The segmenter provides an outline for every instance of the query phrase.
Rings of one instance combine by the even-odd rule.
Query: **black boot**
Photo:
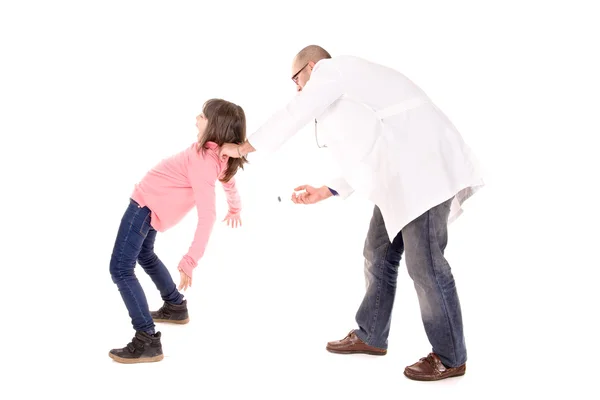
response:
[[[166,302],[164,302],[163,306],[157,311],[152,311],[151,315],[155,323],[156,322],[162,322],[180,324],[185,324],[189,322],[189,317],[187,307],[187,301],[183,300],[182,304],[178,305]]]
[[[109,356],[115,361],[128,364],[132,363],[155,362],[163,359],[162,345],[160,340],[161,336],[160,331],[153,335],[150,335],[145,332],[137,331],[132,341],[126,347],[119,349],[114,349],[109,352]]]

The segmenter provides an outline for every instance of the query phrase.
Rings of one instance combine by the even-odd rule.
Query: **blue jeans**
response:
[[[154,252],[154,244],[157,232],[151,225],[151,211],[146,207],[141,207],[134,201],[130,199],[130,203],[121,221],[110,262],[110,273],[113,281],[117,286],[129,313],[133,327],[137,331],[152,332],[155,326],[151,316],[144,292],[134,272],[136,261],[151,278],[159,291],[163,300],[179,305],[183,300],[183,295],[178,291],[170,273]]]
[[[402,254],[405,254],[408,272],[414,283],[418,298],[422,319],[426,333],[435,353],[447,367],[455,367],[464,364],[467,358],[460,303],[450,266],[443,255],[447,242],[447,224],[451,203],[451,199],[426,212],[411,222],[390,242],[380,209],[375,206],[364,248],[364,266],[366,282],[366,293],[356,315],[356,321],[359,327],[355,332],[359,338],[371,346],[386,349],[396,288],[398,269]]]

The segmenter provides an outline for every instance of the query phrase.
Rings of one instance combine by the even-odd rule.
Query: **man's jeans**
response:
[[[358,337],[371,346],[386,349],[396,288],[399,263],[404,251],[408,272],[413,281],[418,296],[423,324],[433,350],[447,367],[455,367],[464,364],[467,358],[460,305],[455,283],[450,266],[443,255],[447,242],[447,224],[451,203],[451,199],[426,212],[411,222],[390,242],[380,209],[375,206],[364,248],[366,288],[366,294],[355,317],[360,329],[355,331]]]
[[[154,252],[154,244],[157,231],[151,227],[151,211],[146,207],[141,207],[134,201],[130,199],[130,203],[122,219],[111,258],[110,267],[110,273],[113,281],[117,286],[129,313],[135,331],[153,332],[155,326],[151,316],[144,292],[134,272],[136,260],[151,278],[159,291],[163,300],[179,305],[183,300],[183,295],[178,291],[170,273]]]

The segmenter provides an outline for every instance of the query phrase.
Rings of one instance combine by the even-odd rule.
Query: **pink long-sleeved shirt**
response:
[[[198,221],[194,239],[187,253],[180,262],[178,268],[191,277],[193,270],[204,253],[216,219],[215,184],[227,167],[227,160],[221,161],[218,155],[218,144],[208,141],[205,152],[197,151],[197,143],[193,144],[185,150],[163,160],[146,174],[144,178],[136,185],[131,197],[142,207],[147,206],[151,211],[151,226],[158,231],[163,232],[177,224],[196,205]],[[225,191],[230,213],[238,213],[241,209],[241,201],[235,185],[235,179],[231,178],[229,182],[222,184]]]

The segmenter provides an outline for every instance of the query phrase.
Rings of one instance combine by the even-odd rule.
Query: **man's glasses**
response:
[[[298,76],[302,71],[305,68],[310,64],[308,63],[306,63],[303,67],[294,74],[291,79],[293,80],[293,82],[297,84],[298,82]]]

